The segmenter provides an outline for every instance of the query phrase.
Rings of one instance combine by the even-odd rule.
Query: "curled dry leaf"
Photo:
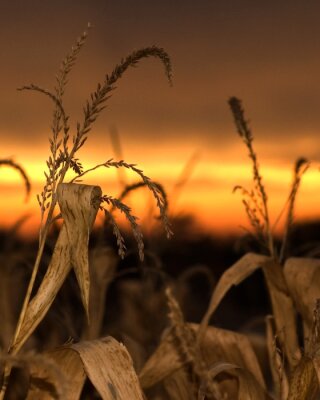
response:
[[[40,364],[32,364],[30,370],[30,381],[27,400],[48,400],[57,399],[74,400],[79,399],[85,382],[86,376],[84,369],[79,360],[78,354],[70,348],[66,347],[62,347],[45,355],[46,359],[52,363],[60,373],[59,379],[54,376],[49,374],[48,368]],[[63,383],[63,395],[56,397],[51,388],[57,386],[59,389]]]
[[[62,400],[78,400],[80,396],[86,378],[87,376],[103,400],[144,400],[143,394],[129,354],[124,346],[111,337],[107,337],[100,340],[86,341],[59,348],[47,354],[59,367],[66,378],[68,384]],[[38,399],[47,400],[52,399],[41,383],[41,377],[44,369],[34,370],[35,377],[38,373],[39,383],[36,393],[34,388],[30,393],[28,400],[34,400]]]
[[[238,378],[239,382],[238,396],[236,397],[240,400],[266,400],[271,398],[261,386],[252,373],[247,370],[240,367],[234,364],[223,362],[217,362],[209,369],[208,379],[214,380],[220,373],[225,373],[229,374],[234,375]],[[206,388],[208,382],[204,381],[200,387],[198,395],[198,400],[205,400]]]
[[[268,257],[252,253],[249,253],[244,256],[232,266],[226,270],[218,282],[212,295],[210,303],[208,309],[201,322],[200,327],[198,333],[198,340],[201,341],[208,326],[210,319],[224,297],[231,287],[239,284],[249,276],[262,265],[268,261]]]
[[[34,371],[36,370],[41,371],[42,377],[41,378],[43,386],[45,386],[47,391],[50,396],[48,399],[63,399],[66,392],[67,382],[63,374],[56,364],[49,358],[45,356],[37,354],[11,355],[0,354],[0,372],[4,364],[6,368],[11,368],[15,367],[24,370],[28,376],[30,387],[34,388],[33,384],[38,382],[34,378]],[[19,379],[17,383],[19,387],[19,392],[16,391],[17,387],[13,387],[13,392],[10,393],[11,386],[7,393],[9,399],[21,398],[22,394],[28,400],[29,400],[27,387],[24,387],[26,382],[23,382]],[[46,400],[41,397],[33,397],[32,400]]]
[[[249,371],[264,391],[265,385],[263,376],[255,354],[247,337],[238,333],[220,329],[209,326],[201,343],[200,349],[205,364],[209,366],[222,360]],[[151,387],[157,383],[166,379],[185,365],[182,360],[175,346],[175,339],[171,328],[164,335],[159,346],[144,366],[139,376],[142,387],[147,388]],[[199,325],[193,324],[188,324],[195,332],[199,329]]]
[[[288,290],[281,266],[275,262],[272,258],[254,253],[248,253],[232,266],[226,270],[218,282],[212,295],[208,309],[201,323],[198,333],[198,340],[201,341],[209,323],[211,317],[231,287],[240,283],[258,269],[262,268],[268,289],[275,321],[277,332],[290,366],[292,369],[296,365],[301,355],[299,349],[296,331],[296,319],[294,306]]]
[[[88,245],[89,235],[99,207],[99,200],[101,196],[101,189],[95,186],[72,184],[60,184],[58,190],[58,199],[64,221],[56,243],[52,257],[46,273],[37,292],[30,302],[28,307],[18,335],[12,347],[12,354],[16,353],[22,346],[45,316],[56,296],[70,270],[73,264],[81,290],[81,297],[88,315],[89,288],[90,282],[89,276],[88,255]]]
[[[100,187],[96,186],[92,186],[63,183],[58,186],[58,200],[64,222],[66,229],[71,260],[80,288],[82,301],[89,320],[89,294],[90,282],[89,271],[88,254],[89,234],[91,230],[99,207],[102,194]]]

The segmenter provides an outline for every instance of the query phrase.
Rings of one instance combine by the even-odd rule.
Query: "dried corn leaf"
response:
[[[88,254],[89,234],[91,230],[99,207],[102,194],[101,188],[97,186],[90,186],[67,183],[69,184],[64,183],[59,185],[57,194],[60,208],[66,229],[71,256],[71,263],[74,269],[80,288],[82,302],[89,320],[89,296],[90,282],[89,271]]]
[[[288,380],[285,371],[282,358],[279,350],[276,345],[276,336],[274,330],[274,319],[271,315],[266,318],[266,328],[267,344],[269,360],[269,364],[271,372],[273,382],[274,390],[280,400],[286,400],[288,396],[289,388]]]
[[[126,348],[128,351],[133,361],[134,368],[137,373],[140,372],[147,359],[148,355],[148,349],[141,343],[137,341],[129,335],[125,334],[126,333],[122,333],[117,335],[118,340],[122,343],[123,343]]]
[[[28,381],[33,386],[33,371],[40,370],[42,371],[41,382],[43,387],[45,387],[49,397],[34,397],[34,399],[63,399],[66,392],[67,383],[63,374],[56,364],[46,356],[35,354],[14,355],[0,354],[0,372],[2,373],[3,368],[17,368],[21,370],[17,377],[11,376],[10,384],[6,393],[6,399],[24,398],[28,399]]]
[[[237,377],[239,381],[238,394],[237,398],[240,400],[264,400],[271,399],[270,397],[257,381],[253,375],[249,371],[238,366],[234,364],[222,362],[217,362],[214,366],[210,368],[209,373],[207,379],[214,380],[220,373],[227,373],[233,375]],[[206,393],[206,388],[209,382],[204,381],[199,389],[198,400],[204,400]],[[226,398],[230,398],[229,396]]]
[[[304,355],[293,372],[290,380],[288,400],[315,400],[319,398],[320,391],[319,382],[319,366],[318,359],[319,361],[320,338],[320,299],[316,299],[313,315],[313,322],[310,336],[305,344]]]
[[[169,376],[163,381],[163,385],[170,399],[171,400],[197,400],[200,393],[206,395],[206,399],[223,400],[222,393],[226,393],[229,399],[236,398],[238,393],[238,382],[232,377],[224,377],[223,381],[215,382],[210,379],[210,383],[207,379],[203,379],[195,386],[190,380],[190,371],[185,368],[181,368]],[[207,377],[207,373],[203,376]],[[200,385],[201,390],[198,389]],[[203,385],[204,381],[206,385]]]
[[[265,256],[252,253],[248,253],[239,260],[232,266],[225,271],[222,276],[218,282],[212,295],[210,303],[207,311],[202,320],[198,334],[198,338],[200,342],[203,337],[205,331],[209,323],[211,317],[221,302],[224,297],[231,287],[239,284],[249,276],[255,271],[269,261],[269,258]]]
[[[296,331],[296,315],[292,300],[289,293],[281,266],[274,261],[270,257],[249,253],[244,256],[230,268],[226,270],[220,279],[212,295],[209,307],[201,323],[198,335],[198,340],[201,341],[210,319],[224,297],[233,285],[238,285],[258,268],[262,268],[268,289],[270,298],[278,336],[284,349],[291,368],[295,366],[300,357],[300,353],[298,343]]]
[[[49,266],[46,273],[36,294],[29,303],[25,317],[22,323],[20,331],[12,348],[13,353],[17,352],[39,324],[46,314],[70,270],[73,263],[81,289],[81,296],[88,315],[89,278],[88,269],[88,246],[89,234],[96,216],[101,195],[101,190],[98,186],[93,186],[73,184],[60,184],[58,189],[59,201],[63,217],[65,220],[58,237]]]
[[[319,357],[314,357],[313,360],[314,369],[315,369],[318,381],[319,387],[320,385],[320,357],[318,356]]]
[[[189,377],[187,373],[184,369],[181,368],[175,372],[170,376],[167,377],[164,381],[164,387],[170,400],[196,400],[195,391],[194,385],[190,382]]]
[[[309,356],[304,356],[299,363],[294,371],[290,380],[290,384],[289,391],[288,400],[317,400],[319,395],[319,383],[318,379],[317,374],[313,360]]]
[[[293,370],[301,358],[301,353],[297,336],[296,313],[294,306],[284,275],[282,267],[274,261],[271,261],[263,266],[263,271],[271,302],[277,335],[287,358],[291,370]]]
[[[261,387],[265,388],[265,383],[261,369],[255,353],[251,343],[247,336],[242,334],[222,329],[211,327],[209,327],[206,336],[203,341],[203,345],[201,347],[203,355],[207,365],[211,365],[222,360],[236,365],[240,368],[245,369],[252,373],[261,386]]]
[[[241,334],[209,326],[201,343],[201,352],[206,365],[211,365],[222,360],[236,365],[251,372],[262,387],[265,387],[263,376],[255,354],[247,337]],[[152,386],[169,376],[183,366],[183,364],[175,346],[175,340],[172,334],[172,330],[169,330],[163,337],[160,344],[143,368],[139,376],[142,387],[147,388]],[[188,324],[196,331],[199,329],[199,325],[193,324]]]
[[[88,377],[103,400],[143,400],[143,394],[139,384],[138,378],[133,368],[132,361],[125,347],[112,338],[108,337],[100,340],[82,342],[63,347],[49,353],[48,356],[55,361],[65,376],[68,383],[67,389],[63,396],[63,400],[75,400],[79,399],[85,379]],[[30,389],[28,400],[53,399],[42,384],[41,375],[43,371],[34,371],[34,377],[39,383],[36,392],[35,388]]]
[[[34,364],[30,370],[31,377],[30,380],[30,385],[27,400],[49,400],[56,399],[75,400],[79,399],[86,379],[86,375],[82,364],[79,360],[79,354],[71,347],[64,346],[46,354],[47,359],[55,364],[62,376],[63,380],[56,380],[54,376],[50,376],[48,372],[50,372],[40,364]],[[57,398],[50,388],[55,386],[60,387],[63,381],[64,386],[63,395]]]
[[[80,343],[72,347],[79,353],[83,364],[84,368],[88,377],[104,400],[125,400],[129,399],[136,400],[143,400],[143,395],[140,387],[138,378],[133,368],[132,360],[128,352],[124,346],[111,337],[100,340]]]
[[[313,322],[310,336],[306,342],[304,350],[304,354],[301,360],[293,372],[290,381],[288,400],[314,400],[319,398],[320,391],[319,382],[319,360],[320,338],[320,299],[316,299],[313,315]]]
[[[179,355],[175,347],[175,340],[172,334],[172,329],[169,329],[163,336],[160,344],[150,358],[149,358],[139,374],[139,377],[141,385],[144,389],[151,387],[157,383],[164,380],[165,378],[173,373],[183,366]]]
[[[308,258],[291,258],[286,261],[284,269],[284,275],[292,297],[293,297],[296,307],[303,319],[306,338],[310,336],[313,320],[313,311],[315,302],[317,298],[320,298],[320,260]]]
[[[89,304],[90,308],[90,324],[88,324],[85,332],[82,338],[89,340],[95,339],[101,336],[101,332],[105,308],[105,300],[108,287],[112,280],[113,280],[116,269],[118,259],[111,248],[105,247],[95,248],[90,256],[90,300]]]

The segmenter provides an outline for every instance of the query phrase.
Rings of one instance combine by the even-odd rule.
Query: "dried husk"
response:
[[[22,346],[45,316],[56,296],[72,266],[74,267],[81,291],[81,296],[87,315],[89,314],[89,287],[90,283],[88,259],[88,247],[89,235],[99,207],[101,194],[101,189],[97,186],[70,184],[60,184],[58,188],[58,199],[62,215],[64,222],[60,231],[49,266],[37,292],[30,302],[28,307],[18,335],[12,347],[12,354],[16,353]]]

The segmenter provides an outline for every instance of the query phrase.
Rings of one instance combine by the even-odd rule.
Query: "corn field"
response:
[[[72,126],[64,102],[64,95],[74,64],[87,39],[87,30],[80,37],[62,62],[52,90],[32,84],[18,89],[26,94],[44,96],[53,107],[49,145],[43,189],[37,196],[41,221],[38,242],[35,246],[19,242],[15,237],[15,229],[3,239],[0,269],[0,399],[34,399],[176,400],[265,400],[314,400],[319,398],[320,366],[320,260],[314,256],[292,257],[290,247],[294,223],[295,207],[301,181],[311,163],[301,156],[294,165],[292,182],[284,208],[280,214],[284,221],[281,239],[274,236],[274,225],[279,221],[271,221],[267,195],[254,146],[254,139],[241,100],[232,96],[228,102],[238,136],[243,142],[252,164],[252,189],[236,185],[233,190],[240,194],[250,226],[249,234],[254,245],[217,275],[201,262],[178,276],[168,273],[160,257],[161,249],[181,235],[183,230],[175,232],[175,216],[170,214],[170,201],[161,182],[154,182],[136,163],[110,158],[89,169],[84,168],[78,154],[90,138],[95,122],[105,108],[122,77],[133,67],[143,68],[143,60],[149,57],[162,64],[169,86],[173,81],[170,57],[164,49],[156,46],[141,48],[124,57],[103,79],[89,96],[83,108],[83,119]],[[252,278],[256,271],[260,271],[268,311],[259,322],[260,329],[232,330],[215,324],[217,314],[234,288]],[[146,245],[139,221],[125,201],[128,193],[142,187],[151,193],[164,231],[157,232],[153,239],[157,246]],[[98,182],[94,185],[85,184],[87,176],[97,169],[127,170],[135,174],[138,182],[124,187],[118,198],[103,192]],[[190,287],[201,276],[210,295],[197,309]],[[2,158],[0,163],[20,172],[28,198],[32,182],[22,164]],[[124,215],[131,229],[130,234],[123,231],[115,216],[115,210]],[[98,212],[102,212],[105,217],[104,227],[93,228]],[[227,317],[232,320],[236,311],[233,303]],[[130,268],[121,267],[131,255]]]

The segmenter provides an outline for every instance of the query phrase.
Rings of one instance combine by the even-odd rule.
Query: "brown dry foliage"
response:
[[[172,76],[170,59],[163,49],[153,46],[135,51],[120,62],[91,95],[84,108],[83,122],[77,124],[71,143],[69,135],[69,117],[64,108],[63,98],[68,76],[87,37],[85,32],[62,63],[53,92],[32,84],[20,89],[40,92],[54,103],[52,134],[44,189],[38,197],[41,214],[39,249],[20,317],[8,353],[0,355],[2,383],[0,399],[9,396],[13,384],[22,382],[10,372],[16,368],[24,370],[26,379],[24,398],[29,400],[44,399],[78,400],[82,397],[85,384],[89,380],[99,396],[106,400],[160,400],[220,400],[224,399],[257,400],[316,400],[319,395],[320,369],[320,261],[313,259],[286,259],[287,244],[293,219],[295,201],[301,179],[309,164],[303,158],[296,162],[292,186],[286,206],[288,210],[283,243],[279,253],[276,249],[269,217],[268,200],[253,143],[253,138],[240,101],[234,97],[229,100],[238,132],[247,147],[252,162],[254,188],[251,192],[242,187],[235,187],[242,191],[246,211],[257,236],[268,250],[268,255],[248,253],[224,272],[216,284],[207,310],[200,324],[192,324],[186,320],[175,296],[181,289],[179,280],[163,280],[165,290],[154,290],[145,282],[126,282],[119,284],[122,310],[117,323],[111,327],[126,345],[109,336],[101,339],[105,309],[105,297],[111,283],[117,276],[117,257],[108,247],[97,247],[89,256],[89,236],[99,208],[104,209],[112,223],[119,247],[119,256],[125,257],[125,244],[121,232],[113,216],[113,210],[117,208],[124,213],[131,225],[142,260],[144,250],[141,231],[129,207],[121,201],[129,191],[145,185],[153,194],[168,235],[171,233],[167,215],[167,200],[162,186],[152,181],[134,164],[110,159],[87,170],[75,155],[85,143],[93,124],[102,111],[116,84],[129,67],[136,66],[141,59],[152,56],[161,59],[169,82]],[[258,269],[262,270],[273,314],[266,317],[266,336],[259,338],[268,354],[269,365],[262,365],[254,348],[252,336],[211,326],[210,319],[232,287],[241,283]],[[21,348],[30,338],[51,307],[73,267],[88,325],[82,328],[80,343],[70,342],[37,355],[20,353]],[[80,184],[79,178],[100,167],[133,170],[142,181],[132,187],[125,185],[125,179],[120,175],[125,190],[119,200],[102,192],[100,187]],[[49,230],[57,218],[53,215],[58,204],[63,222],[49,263],[38,288],[34,291],[34,285]],[[5,164],[15,168],[23,175],[28,193],[30,185],[24,170],[10,160],[0,160],[0,165]],[[298,314],[303,322],[303,349],[299,343]],[[193,165],[189,165],[176,190],[184,184]],[[68,170],[73,170],[75,177],[66,184],[65,177]],[[8,328],[1,336],[2,344],[11,332]],[[271,384],[266,382],[266,372],[270,372]],[[155,344],[160,331],[163,331],[159,342]],[[103,208],[102,203],[109,205],[110,209]]]

